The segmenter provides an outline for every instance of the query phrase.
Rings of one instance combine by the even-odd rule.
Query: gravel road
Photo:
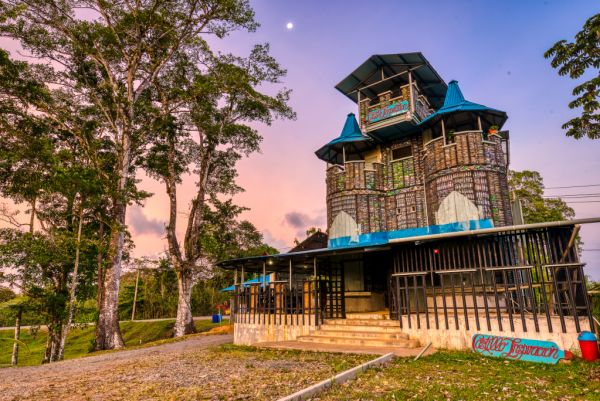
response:
[[[130,399],[159,399],[170,398],[161,390],[168,389],[175,391],[180,387],[197,383],[197,368],[191,365],[190,358],[196,356],[202,358],[209,354],[207,349],[212,346],[228,343],[232,341],[232,335],[208,335],[195,337],[187,340],[151,347],[109,353],[39,366],[0,369],[0,400],[97,400]],[[206,378],[219,372],[211,372],[209,365],[203,372]]]

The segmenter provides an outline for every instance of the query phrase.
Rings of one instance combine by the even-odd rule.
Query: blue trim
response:
[[[244,286],[247,287],[251,284],[261,283],[265,282],[264,278],[262,275],[258,278],[256,278],[248,280],[244,282]],[[220,292],[229,292],[234,291],[235,287],[234,285],[227,287],[220,290]],[[270,275],[266,275],[266,283],[270,283]]]
[[[365,246],[386,244],[392,239],[438,234],[464,231],[491,228],[494,228],[492,219],[482,219],[478,220],[471,220],[467,222],[456,222],[440,225],[435,225],[383,232],[367,233],[358,235],[358,241],[353,241],[351,236],[342,237],[329,239],[328,244],[328,248],[339,248],[351,246]]]

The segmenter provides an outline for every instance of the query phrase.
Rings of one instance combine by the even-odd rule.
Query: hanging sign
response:
[[[367,123],[372,123],[380,121],[397,115],[405,113],[408,111],[409,107],[408,101],[404,100],[394,102],[384,107],[372,110],[368,112],[367,119]]]
[[[474,351],[487,356],[491,356],[515,360],[552,364],[556,364],[559,360],[569,356],[570,352],[562,350],[553,342],[529,339],[498,336],[483,334],[474,334],[472,338],[472,347]]]

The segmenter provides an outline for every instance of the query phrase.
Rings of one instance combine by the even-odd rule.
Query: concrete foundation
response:
[[[449,329],[445,328],[444,314],[438,314],[439,329],[436,329],[435,316],[429,313],[429,328],[427,328],[427,321],[425,315],[420,315],[420,329],[417,323],[417,316],[411,315],[409,328],[409,317],[402,317],[402,332],[408,334],[410,339],[417,339],[423,344],[432,343],[433,347],[441,349],[462,350],[470,349],[472,336],[476,333],[510,337],[524,338],[555,342],[562,349],[569,350],[576,354],[581,354],[577,340],[578,335],[573,318],[565,317],[566,332],[562,331],[559,317],[551,317],[552,332],[550,332],[546,318],[538,318],[539,331],[536,332],[533,317],[525,316],[525,326],[519,317],[514,318],[514,331],[511,330],[509,318],[501,318],[502,330],[500,330],[497,316],[490,319],[491,330],[489,331],[485,318],[480,316],[480,327],[478,331],[474,315],[469,317],[469,329],[467,329],[464,316],[458,316],[458,328],[456,328],[455,320],[453,315],[448,316]],[[581,330],[589,330],[589,324],[584,318],[580,319]]]
[[[298,320],[296,316],[280,317],[272,316],[263,323],[234,323],[234,344],[241,345],[251,345],[264,342],[271,342],[294,341],[297,337],[309,335],[310,331],[315,329],[315,316],[304,316],[304,322],[303,324],[301,314]]]

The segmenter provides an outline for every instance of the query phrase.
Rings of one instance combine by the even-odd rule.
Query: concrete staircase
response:
[[[334,344],[349,347],[355,346],[359,347],[416,348],[420,346],[419,340],[409,339],[407,334],[401,332],[398,321],[393,321],[388,319],[388,315],[383,313],[376,313],[368,314],[362,313],[358,314],[347,314],[346,319],[333,319],[327,320],[322,324],[320,328],[312,332],[307,336],[298,337],[297,341],[308,343],[321,344]]]

